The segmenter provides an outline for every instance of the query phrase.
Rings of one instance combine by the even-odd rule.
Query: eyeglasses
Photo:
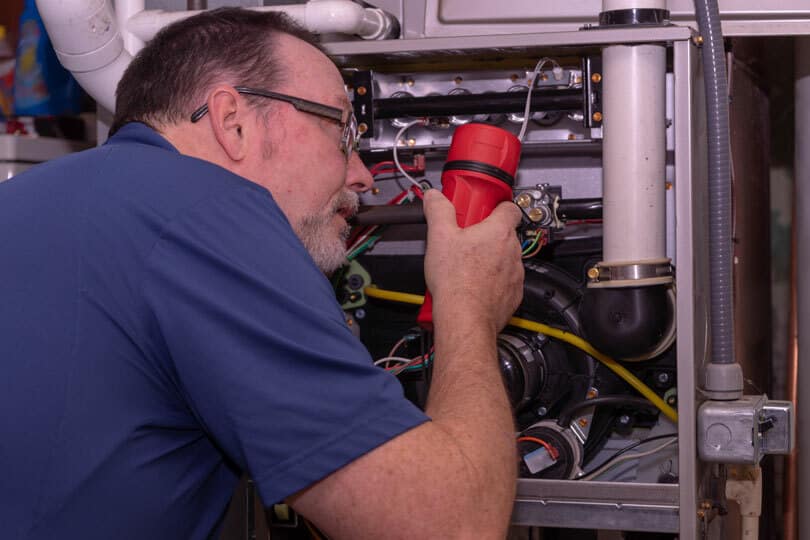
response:
[[[341,149],[348,161],[353,151],[358,151],[359,141],[356,117],[353,112],[284,94],[242,86],[238,86],[233,88],[239,93],[245,95],[256,96],[283,101],[292,104],[296,110],[314,115],[334,121],[340,126],[342,131],[341,140]],[[192,123],[198,122],[208,111],[208,105],[206,103],[193,112],[190,119]]]

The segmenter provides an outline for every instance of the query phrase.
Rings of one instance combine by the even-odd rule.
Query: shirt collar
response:
[[[114,135],[107,140],[105,144],[136,143],[159,147],[176,153],[180,153],[172,144],[153,129],[143,123],[135,122],[130,122],[121,127]]]

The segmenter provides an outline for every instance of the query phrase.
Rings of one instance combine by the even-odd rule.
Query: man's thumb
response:
[[[440,228],[451,224],[456,225],[456,214],[455,209],[451,202],[437,189],[430,189],[425,192],[423,201],[424,211],[429,231],[433,228]]]

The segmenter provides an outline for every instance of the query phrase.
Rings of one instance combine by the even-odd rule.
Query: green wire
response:
[[[403,371],[408,371],[421,370],[432,362],[435,353],[431,353],[428,359],[426,364],[420,363],[412,366],[408,366],[408,367],[402,370]]]
[[[542,233],[538,232],[535,236],[534,240],[533,241],[527,248],[522,251],[522,255],[525,255],[531,252],[537,245],[542,235]]]
[[[355,249],[347,256],[347,260],[351,261],[373,245],[376,241],[380,239],[381,235],[374,235],[368,239]]]

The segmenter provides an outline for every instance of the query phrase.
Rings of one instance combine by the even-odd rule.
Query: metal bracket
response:
[[[673,271],[671,263],[669,259],[645,263],[611,264],[600,262],[588,270],[588,277],[591,283],[598,283],[616,281],[636,281],[663,280],[664,283],[671,282],[673,275]]]
[[[352,77],[352,84],[354,92],[353,104],[354,112],[358,125],[358,131],[363,138],[370,138],[374,136],[374,119],[373,98],[374,94],[373,85],[373,73],[369,70],[361,70],[353,72]]]
[[[582,57],[582,78],[584,125],[588,128],[597,128],[602,126],[602,101],[601,97],[602,89],[602,61],[601,56],[594,55]]]

